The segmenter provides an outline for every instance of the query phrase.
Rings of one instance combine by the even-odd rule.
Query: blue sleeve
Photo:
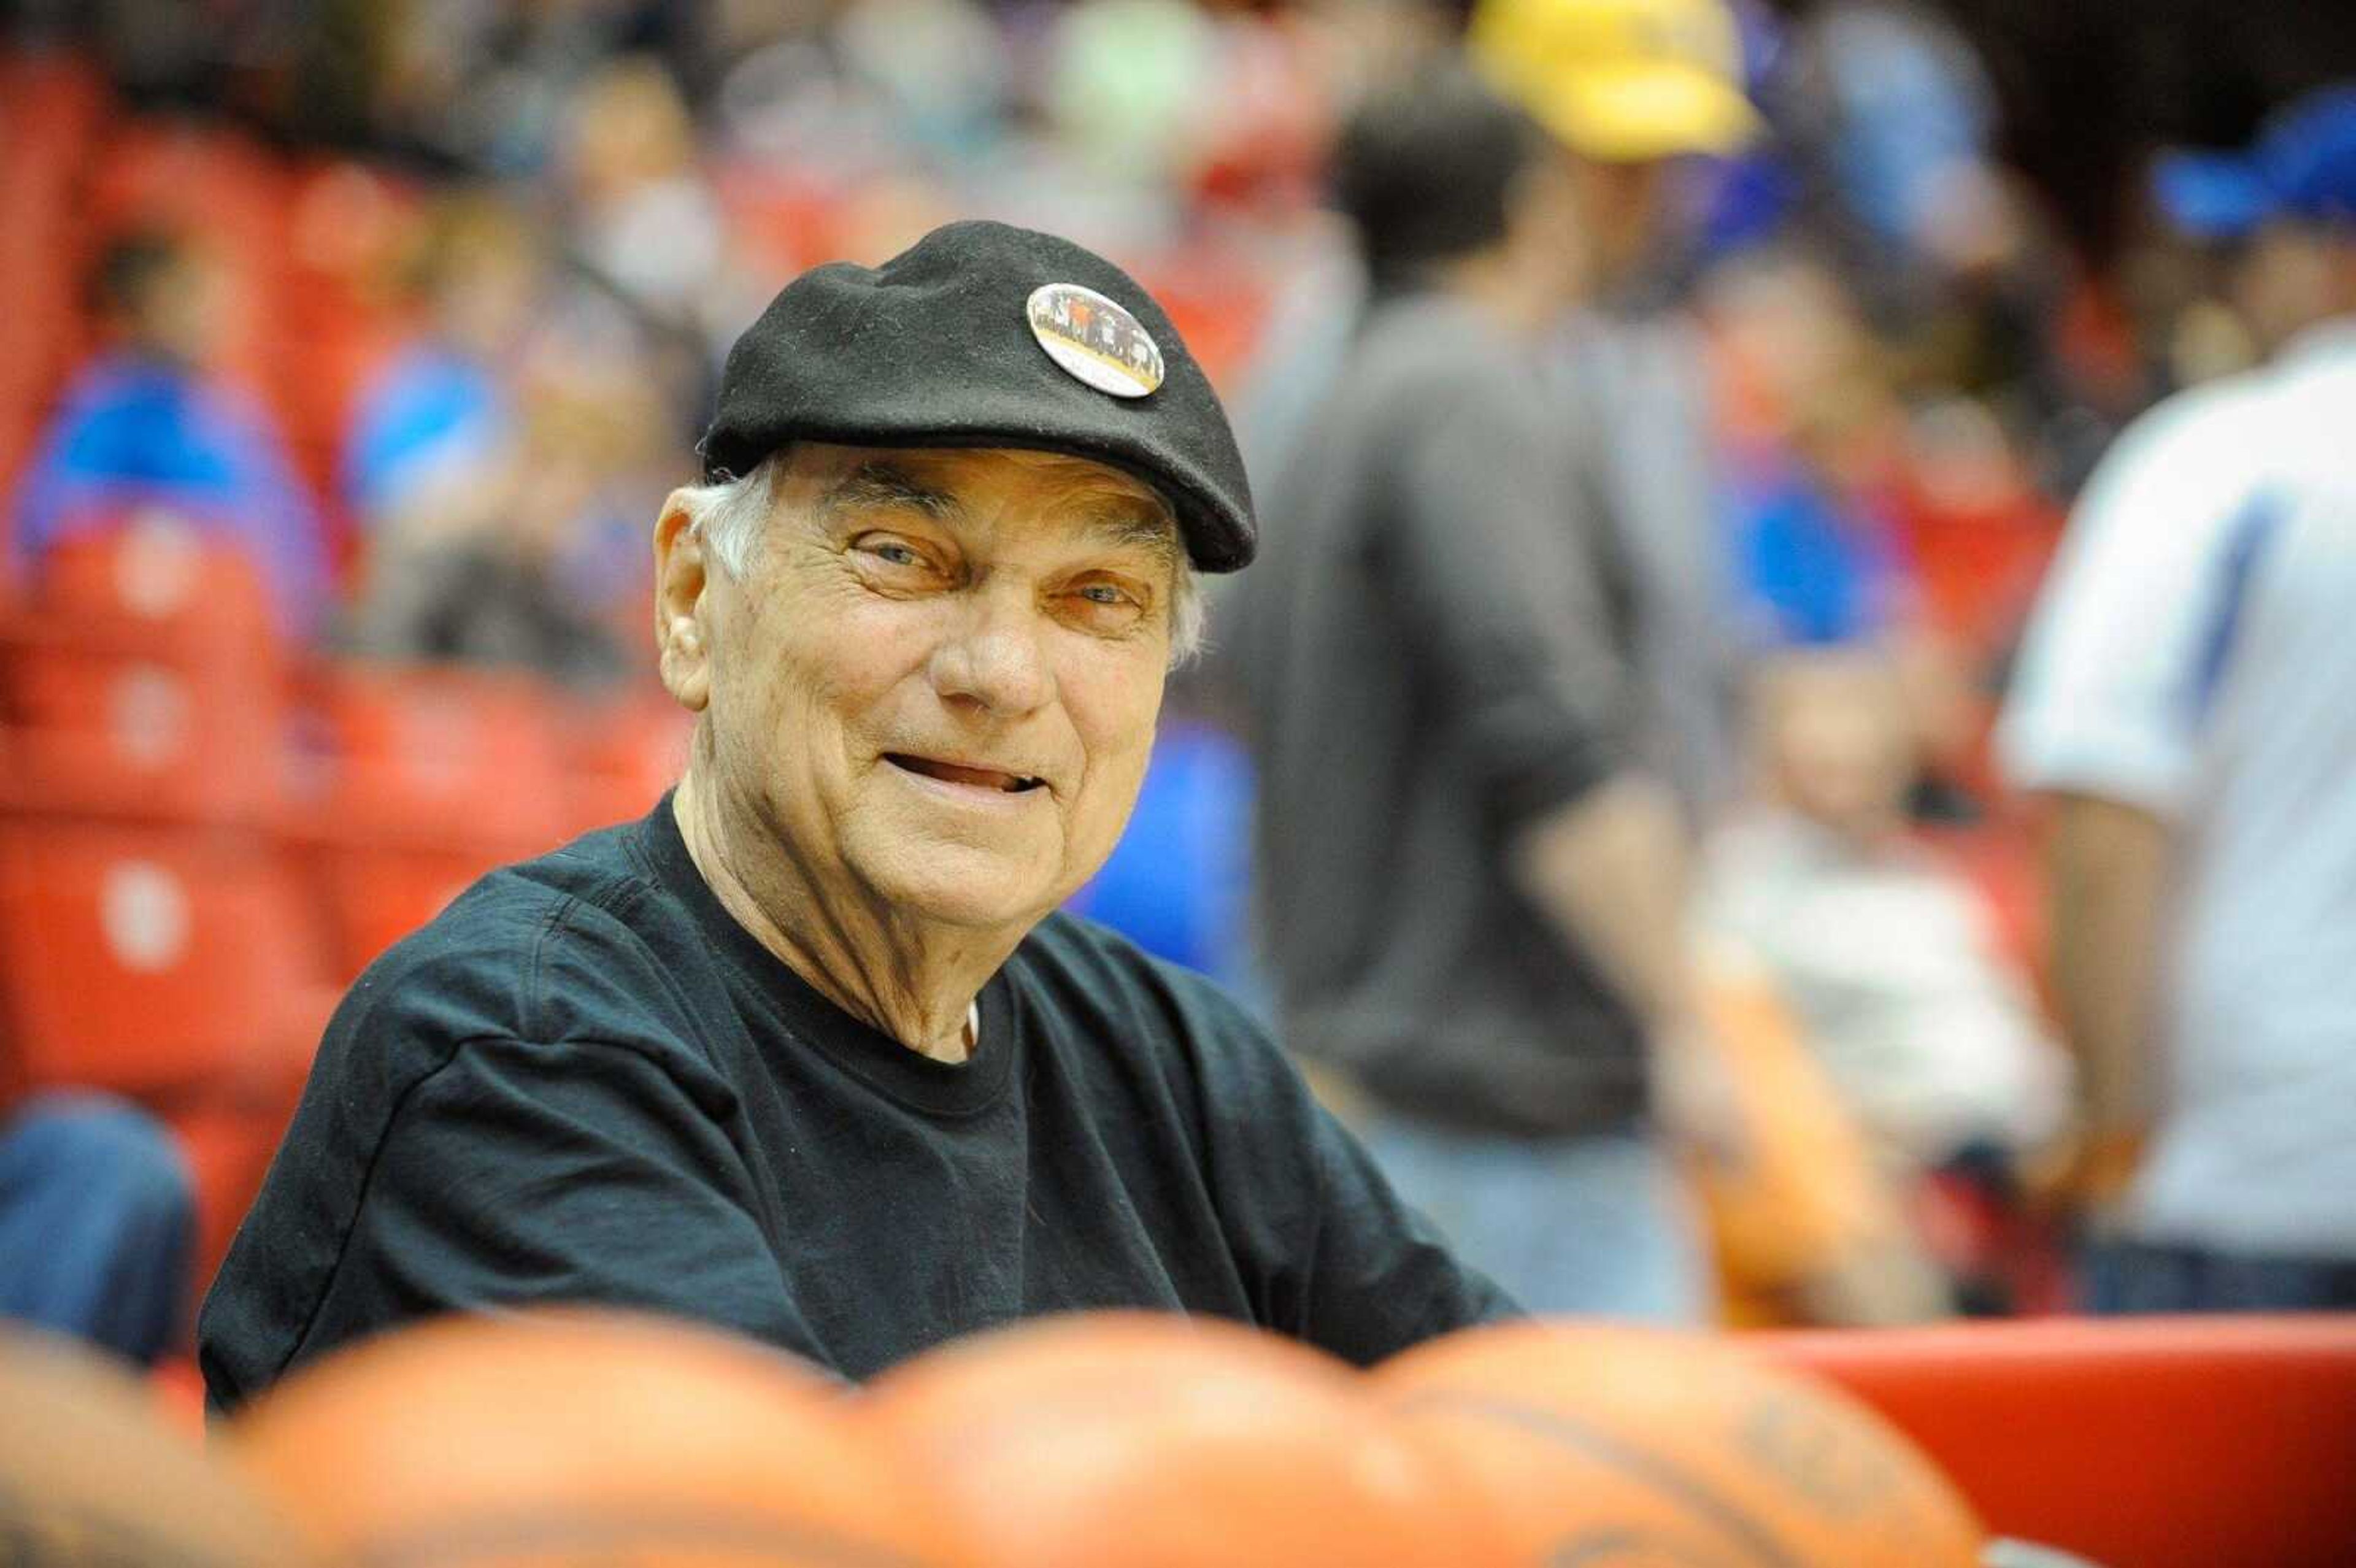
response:
[[[45,432],[17,490],[8,546],[10,572],[22,581],[39,560],[53,546],[65,521],[102,494],[112,465],[103,460],[116,422],[103,403],[95,402],[87,386],[76,386]]]
[[[262,408],[226,397],[214,412],[229,466],[227,493],[222,498],[230,526],[240,530],[268,576],[284,631],[300,640],[315,634],[330,605],[332,588],[324,535],[324,519],[273,422]]]

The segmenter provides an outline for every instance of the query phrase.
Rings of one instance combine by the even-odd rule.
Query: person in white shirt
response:
[[[2107,1311],[2356,1307],[2356,85],[2305,99],[2275,119],[2247,155],[2179,160],[2161,167],[2161,197],[2182,221],[2240,236],[2245,315],[2282,345],[2266,367],[2170,399],[2122,437],[2083,496],[2030,629],[1999,738],[2011,773],[2051,800],[2052,979],[2080,1068],[2082,1147],[2071,1186],[2097,1238],[2088,1258],[2091,1304]]]

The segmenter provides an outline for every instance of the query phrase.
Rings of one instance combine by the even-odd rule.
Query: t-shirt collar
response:
[[[667,792],[639,825],[637,837],[658,880],[686,906],[715,950],[759,990],[794,1037],[814,1045],[871,1086],[914,1108],[944,1115],[968,1115],[995,1103],[1011,1081],[1013,1060],[1020,1051],[1020,1030],[1013,1026],[1013,996],[1001,969],[978,997],[980,1044],[969,1061],[951,1063],[926,1057],[842,1010],[765,946],[729,913],[696,867],[676,822],[672,792]]]

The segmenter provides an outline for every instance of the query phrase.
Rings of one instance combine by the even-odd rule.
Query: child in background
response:
[[[1958,1163],[2012,1165],[2061,1134],[2067,1100],[2066,1060],[2038,1011],[2027,977],[2001,954],[1991,911],[1973,885],[1908,834],[1904,805],[1918,747],[1903,683],[1887,654],[1856,646],[1793,651],[1778,656],[1759,679],[1756,730],[1763,786],[1760,806],[1718,835],[1707,852],[1698,915],[1706,940],[1742,951],[1771,980],[1893,1179],[1902,1182]]]

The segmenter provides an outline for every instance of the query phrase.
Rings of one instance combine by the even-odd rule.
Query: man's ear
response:
[[[656,630],[661,681],[675,699],[691,712],[702,712],[710,699],[711,638],[708,616],[706,556],[702,539],[680,492],[675,491],[668,499],[654,533]]]

